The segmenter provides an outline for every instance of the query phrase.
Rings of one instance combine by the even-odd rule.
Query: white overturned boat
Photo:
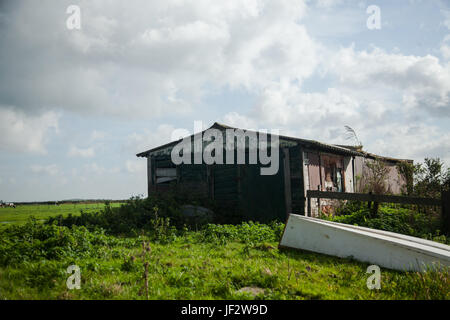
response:
[[[377,265],[385,268],[406,271],[421,271],[441,269],[450,267],[450,246],[423,239],[390,232],[332,222],[324,220],[292,214],[289,217],[279,247],[284,247],[300,249],[344,258],[351,257],[359,261]]]

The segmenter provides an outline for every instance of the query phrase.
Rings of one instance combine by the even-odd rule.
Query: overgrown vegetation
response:
[[[450,167],[446,169],[443,162],[438,158],[425,158],[424,163],[413,164],[406,162],[399,163],[397,167],[400,173],[406,182],[403,192],[406,195],[422,197],[441,198],[441,190],[450,190]]]
[[[130,247],[135,245],[136,239],[122,239],[115,237],[105,235],[102,229],[89,232],[85,226],[59,227],[54,224],[46,225],[40,223],[34,218],[30,218],[26,224],[20,225],[12,225],[0,230],[0,266],[13,266],[32,261],[47,260],[58,260],[74,258],[91,258],[100,257],[103,253],[101,248],[109,247],[126,246]]]
[[[432,214],[421,212],[404,207],[391,205],[383,205],[379,207],[377,216],[373,218],[372,209],[367,207],[367,204],[359,202],[350,202],[338,209],[334,217],[330,216],[324,216],[323,218],[333,221],[348,224],[362,226],[380,230],[384,230],[431,240],[443,243],[450,244],[450,239],[441,233],[441,219],[438,211]]]
[[[53,204],[16,204],[16,208],[12,208],[8,207],[4,208],[0,208],[0,226],[13,223],[26,223],[26,222],[30,216],[34,216],[38,220],[43,220],[53,216],[60,215],[64,217],[70,214],[75,215],[79,215],[81,211],[94,213],[104,208],[105,204],[100,202],[94,203],[66,203],[57,205]],[[118,207],[122,204],[114,201],[113,203],[108,203],[110,207]]]
[[[399,233],[412,236],[419,237],[443,243],[450,244],[450,237],[442,232],[443,223],[441,215],[440,208],[408,205],[375,204],[371,204],[355,201],[348,201],[338,208],[333,216],[323,216],[323,218],[337,222],[362,226]],[[450,183],[450,169],[445,170],[443,162],[439,158],[433,159],[426,158],[424,163],[413,164],[406,162],[402,162],[397,165],[398,170],[406,182],[403,193],[408,196],[440,198],[442,190],[446,190]],[[368,164],[368,175],[366,179],[365,191],[382,194],[387,192],[384,182],[386,180],[387,170],[383,162],[376,160]]]
[[[386,194],[388,190],[387,191],[386,181],[389,171],[384,162],[378,159],[374,159],[376,160],[366,162],[367,170],[365,178],[365,184],[363,192],[367,193],[380,194]]]
[[[207,225],[199,231],[175,230],[171,241],[162,241],[150,232],[129,238],[109,236],[98,230],[90,231],[82,226],[66,227],[40,223],[32,219],[25,225],[8,227],[0,230],[0,299],[450,299],[448,287],[450,278],[448,272],[410,273],[382,270],[382,290],[369,290],[366,285],[366,264],[346,259],[341,259],[305,252],[277,249],[277,243],[284,226],[280,223],[265,225],[250,222],[237,225]],[[69,290],[66,285],[68,265],[79,265],[81,272],[81,289]]]
[[[153,230],[157,229],[161,232],[167,233],[169,231],[164,229],[167,223],[171,223],[175,227],[182,227],[184,223],[189,221],[181,215],[180,206],[177,202],[157,197],[152,197],[144,199],[136,197],[129,200],[119,208],[113,208],[107,203],[103,209],[96,212],[84,212],[82,211],[80,215],[76,216],[70,214],[65,217],[59,215],[55,217],[51,217],[44,223],[49,224],[56,224],[60,226],[84,226],[90,230],[103,229],[109,234],[118,235],[136,235],[143,230]]]
[[[190,217],[182,214],[182,201],[167,193],[165,197],[132,198],[120,207],[115,208],[108,204],[96,212],[82,212],[78,215],[49,217],[44,224],[32,218],[26,224],[8,225],[0,229],[0,299],[449,299],[449,271],[420,273],[382,270],[382,290],[369,290],[366,285],[368,264],[301,251],[278,250],[277,245],[285,225],[277,221],[265,224],[250,221],[234,224],[212,224],[219,218],[206,216]],[[371,217],[365,203],[347,203],[332,220],[417,236],[449,244],[448,239],[438,233],[438,217],[401,207],[381,206],[377,217]],[[67,267],[75,264],[81,268],[81,290],[69,290],[66,285]]]

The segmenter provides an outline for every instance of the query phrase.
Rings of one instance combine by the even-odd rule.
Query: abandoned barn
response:
[[[305,214],[306,190],[315,190],[353,193],[363,191],[369,162],[379,159],[385,164],[389,171],[386,183],[389,192],[395,194],[400,193],[406,182],[397,169],[397,164],[402,161],[409,161],[378,156],[364,152],[359,147],[333,145],[305,139],[276,135],[278,150],[278,171],[271,175],[261,175],[261,168],[267,165],[249,163],[248,139],[246,142],[246,160],[244,164],[216,164],[208,164],[204,161],[198,164],[188,163],[174,164],[171,156],[173,149],[182,141],[174,141],[138,154],[136,156],[147,158],[148,194],[166,190],[172,185],[183,188],[196,197],[210,199],[223,206],[240,213],[245,219],[264,222],[278,218],[284,221],[289,213]],[[216,123],[211,128],[219,131],[225,136],[226,129],[239,130],[249,133],[253,132],[260,139],[260,132],[239,129]],[[331,211],[334,205],[332,201],[322,201],[320,209],[324,212]],[[275,141],[273,134],[267,134],[267,149],[271,152],[271,141]],[[319,211],[317,205],[312,204],[312,215],[317,215]],[[182,140],[193,142],[194,135]]]

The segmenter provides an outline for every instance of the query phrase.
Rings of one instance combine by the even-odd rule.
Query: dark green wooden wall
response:
[[[305,203],[306,199],[304,195],[304,185],[303,162],[303,156],[302,150],[300,146],[297,146],[289,148],[289,156],[291,184],[292,213],[299,214],[304,214],[305,208]]]
[[[244,164],[240,165],[220,164],[209,165],[184,164],[177,166],[178,174],[177,184],[193,195],[200,197],[207,197],[215,201],[218,205],[237,211],[247,220],[266,222],[276,219],[284,221],[287,213],[285,195],[284,152],[279,152],[279,169],[277,174],[269,176],[264,176],[260,174],[261,165]],[[292,209],[292,213],[304,213],[304,202],[302,153],[299,146],[289,148],[289,156]],[[152,168],[175,167],[170,159],[170,155],[164,156],[152,157]],[[155,189],[162,189],[166,187],[157,185]],[[248,164],[248,152],[245,159]]]
[[[266,222],[276,219],[284,221],[286,216],[286,209],[284,191],[283,163],[281,160],[279,170],[276,175],[264,176],[260,174],[261,165],[240,165],[240,187],[241,191],[240,196],[240,207],[246,219],[255,221]]]

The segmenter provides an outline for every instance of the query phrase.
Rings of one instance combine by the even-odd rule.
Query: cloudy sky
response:
[[[354,128],[367,151],[389,156],[423,161],[424,157],[439,157],[450,165],[450,3],[446,0],[401,0],[395,1],[317,0],[269,1],[247,0],[84,1],[0,1],[0,199],[6,201],[58,200],[72,198],[101,198],[122,199],[146,194],[145,159],[135,158],[137,153],[170,141],[173,129],[182,128],[192,131],[195,120],[201,120],[206,128],[216,121],[244,128],[263,129],[278,129],[284,134],[331,143],[347,143],[344,126],[348,125]],[[369,29],[367,7],[377,5],[381,14],[381,29]],[[81,29],[69,29],[66,24],[74,12],[66,10],[71,4],[80,7]]]

